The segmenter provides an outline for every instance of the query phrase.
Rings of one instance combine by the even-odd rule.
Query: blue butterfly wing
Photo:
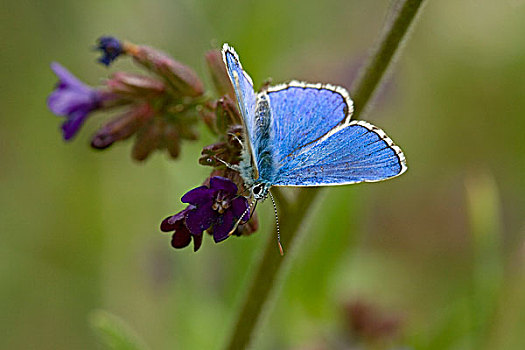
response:
[[[227,44],[224,44],[222,50],[223,60],[227,69],[227,72],[235,91],[238,106],[242,116],[244,124],[245,132],[248,136],[248,138],[245,142],[252,156],[255,165],[257,165],[257,157],[254,152],[253,145],[255,140],[254,138],[257,133],[256,126],[256,109],[257,97],[253,87],[253,83],[251,78],[243,69],[238,56],[234,49]]]
[[[353,121],[337,127],[319,140],[300,149],[289,155],[281,165],[275,177],[274,185],[281,186],[315,186],[338,185],[366,182],[376,182],[400,175],[407,169],[404,154],[382,130],[364,121]]]
[[[350,121],[353,105],[345,89],[329,85],[313,84],[294,82],[276,86],[258,94],[254,92],[252,80],[242,68],[238,56],[232,48],[225,44],[222,51],[229,77],[233,84],[239,108],[243,117],[245,132],[248,136],[245,143],[249,149],[255,167],[254,176],[258,181],[280,186],[312,186],[335,185],[384,180],[402,174],[406,169],[406,161],[402,152],[382,130],[368,123],[361,121]]]
[[[382,130],[364,121],[350,121],[352,110],[352,102],[343,88],[326,85],[293,82],[289,84],[270,88],[268,94],[270,101],[273,128],[272,139],[274,154],[274,169],[270,181],[275,186],[312,186],[335,185],[380,181],[399,175],[406,170],[406,161],[402,152]]]
[[[329,85],[313,84],[293,81],[289,83],[269,88],[267,93],[270,101],[272,115],[273,141],[275,145],[275,158],[278,163],[284,162],[288,155],[320,138],[338,125],[348,122],[353,111],[353,104],[345,89]]]

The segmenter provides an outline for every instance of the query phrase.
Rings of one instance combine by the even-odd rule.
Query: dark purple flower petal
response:
[[[103,36],[98,39],[98,45],[96,48],[101,51],[103,55],[97,60],[108,67],[118,56],[124,53],[123,47],[121,42],[117,39],[113,37],[109,36]]]
[[[232,212],[236,219],[238,219],[244,214],[242,221],[243,220],[245,222],[249,220],[250,216],[250,212],[249,210],[245,213],[248,207],[248,202],[246,198],[241,196],[236,198],[232,201],[231,208]]]
[[[201,234],[204,230],[208,229],[215,220],[217,215],[215,211],[212,209],[211,204],[201,206],[189,212],[186,217],[186,224],[192,234],[196,235]]]
[[[175,248],[179,249],[188,246],[191,241],[192,237],[191,233],[186,229],[181,229],[175,231],[172,236],[171,245]]]
[[[210,188],[216,191],[218,190],[222,190],[228,193],[233,195],[237,194],[237,186],[230,180],[226,178],[218,176],[215,176],[210,179]]]
[[[228,235],[231,230],[236,222],[232,211],[230,210],[225,212],[222,216],[218,217],[213,227],[213,238],[216,243],[220,242],[228,238]]]
[[[177,215],[181,214],[181,212],[172,216],[165,218],[162,222],[160,226],[161,231],[164,232],[169,232],[174,231],[177,225],[176,221],[179,219],[174,219]],[[181,218],[184,219],[184,216]]]
[[[183,210],[174,215],[170,216],[169,216],[165,219],[164,219],[160,225],[160,230],[163,232],[169,232],[174,230],[177,226],[177,222],[181,220],[184,220],[185,214],[186,216],[185,210]]]
[[[194,240],[194,251],[197,251],[199,249],[202,242],[202,235],[192,235],[186,224],[186,216],[196,208],[190,204],[189,206],[180,212],[163,220],[161,224],[161,231],[167,232],[174,231],[172,236],[171,245],[175,248],[179,249],[188,246],[192,239]]]
[[[165,232],[169,232],[175,230],[179,224],[179,222],[184,220],[188,212],[196,208],[190,204],[188,207],[181,211],[175,214],[164,219],[161,224],[161,231]]]
[[[63,123],[61,127],[63,132],[63,136],[65,140],[69,140],[75,135],[82,125],[88,115],[89,111],[79,110],[76,112],[71,114],[69,118]]]
[[[191,190],[184,195],[180,200],[184,203],[190,203],[194,205],[202,205],[206,203],[211,202],[213,198],[213,191],[208,188],[209,187],[204,186],[200,186]]]
[[[203,235],[204,234],[200,234],[198,235],[192,235],[194,244],[194,252],[197,252],[200,248],[202,243]]]

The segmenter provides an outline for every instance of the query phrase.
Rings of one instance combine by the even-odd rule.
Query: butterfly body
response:
[[[258,200],[265,199],[271,186],[325,186],[380,181],[400,175],[406,170],[406,162],[403,153],[382,130],[364,121],[351,121],[350,117],[353,111],[353,104],[345,89],[327,84],[312,84],[295,81],[271,87],[264,91],[255,93],[250,76],[243,70],[237,55],[232,48],[224,44],[222,52],[224,61],[237,98],[237,102],[244,122],[244,152],[238,169],[247,187],[251,189],[253,197]]]
[[[273,183],[275,166],[274,159],[275,150],[271,142],[274,137],[271,121],[272,120],[268,97],[264,92],[257,95],[255,115],[254,127],[257,132],[254,138],[253,145],[243,147],[243,152],[242,159],[239,166],[241,175],[248,188],[252,189],[252,195],[258,199],[264,199]],[[249,149],[255,150],[258,161],[256,168],[254,167],[252,155]]]

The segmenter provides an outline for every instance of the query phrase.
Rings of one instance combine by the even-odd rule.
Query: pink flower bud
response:
[[[106,83],[110,90],[116,94],[127,95],[131,97],[148,97],[154,95],[160,95],[165,91],[165,87],[164,83],[156,79],[146,76],[138,74],[123,72],[115,72],[112,76]]]
[[[167,124],[164,130],[164,142],[167,149],[169,153],[172,158],[177,158],[180,153],[180,138],[177,129],[174,125],[168,124]]]
[[[149,155],[152,152],[161,146],[162,143],[164,122],[160,118],[155,118],[148,123],[138,134],[134,145],[132,151],[132,156],[135,160],[142,161],[146,159]]]
[[[187,66],[175,60],[163,53],[150,47],[136,45],[126,42],[124,45],[124,51],[135,59],[139,63],[154,72],[158,75],[165,79],[176,94],[183,96],[197,97],[202,95],[204,91],[204,85],[193,70]]]
[[[221,52],[218,50],[211,50],[206,53],[205,57],[211,75],[214,86],[219,96],[228,95],[231,99],[235,99],[235,95],[223,61]]]
[[[216,127],[219,133],[226,133],[229,127],[233,125],[238,125],[242,123],[240,114],[236,105],[227,95],[217,101],[216,114]]]
[[[135,133],[149,120],[154,116],[154,111],[149,104],[146,103],[137,105],[115,119],[112,120],[101,128],[97,132],[93,138],[91,144],[92,147],[98,149],[104,149],[110,146],[115,142],[121,140],[125,140]]]

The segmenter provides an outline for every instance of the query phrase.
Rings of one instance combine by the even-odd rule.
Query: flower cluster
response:
[[[184,210],[165,219],[160,226],[163,232],[173,232],[171,245],[175,248],[187,247],[193,239],[195,252],[200,248],[204,231],[212,235],[215,242],[220,242],[232,235],[248,235],[257,230],[257,215],[251,212],[247,200],[242,194],[246,191],[239,173],[228,168],[224,164],[238,164],[241,156],[242,122],[235,102],[235,96],[219,50],[210,50],[205,57],[215,92],[206,93],[202,81],[192,69],[156,49],[107,36],[99,37],[96,47],[102,54],[98,60],[102,65],[109,66],[119,58],[128,57],[145,70],[147,74],[133,73],[118,71],[111,74],[101,87],[92,87],[85,84],[58,63],[50,65],[58,80],[58,84],[48,99],[48,107],[54,114],[65,117],[61,127],[64,140],[72,140],[90,116],[99,111],[115,110],[115,114],[96,131],[91,140],[91,147],[98,150],[105,150],[116,142],[135,137],[131,155],[136,160],[143,161],[156,150],[166,149],[171,158],[177,158],[181,151],[181,141],[186,140],[197,140],[199,136],[195,130],[201,121],[218,140],[214,143],[203,148],[199,163],[213,168],[210,176],[203,185],[186,193],[180,200],[188,205]]]
[[[172,246],[175,248],[182,248],[187,246],[193,237],[194,245],[194,251],[199,250],[202,240],[202,235],[205,230],[211,234],[216,243],[223,241],[236,232],[239,234],[238,227],[239,224],[245,224],[250,218],[250,209],[246,198],[238,194],[238,188],[232,181],[226,178],[218,176],[210,177],[209,185],[204,185],[193,189],[185,194],[180,200],[189,205],[180,212],[172,216],[165,218],[161,225],[161,231],[168,232],[174,231],[172,238]]]
[[[152,48],[137,45],[106,36],[99,38],[97,48],[103,53],[98,62],[108,66],[119,57],[128,56],[145,68],[151,75],[122,72],[117,72],[111,75],[100,88],[92,88],[81,82],[64,68],[55,62],[52,67],[59,80],[57,87],[48,100],[48,105],[51,111],[67,118],[62,126],[64,139],[69,140],[76,135],[85,121],[93,112],[111,108],[119,107],[123,110],[114,118],[101,127],[92,138],[91,146],[96,149],[105,149],[118,141],[127,139],[135,135],[135,142],[131,156],[137,160],[145,160],[155,149],[166,149],[172,158],[179,157],[181,140],[196,140],[198,136],[195,127],[199,120],[201,112],[209,108],[203,97],[204,91],[203,84],[192,69]]]

